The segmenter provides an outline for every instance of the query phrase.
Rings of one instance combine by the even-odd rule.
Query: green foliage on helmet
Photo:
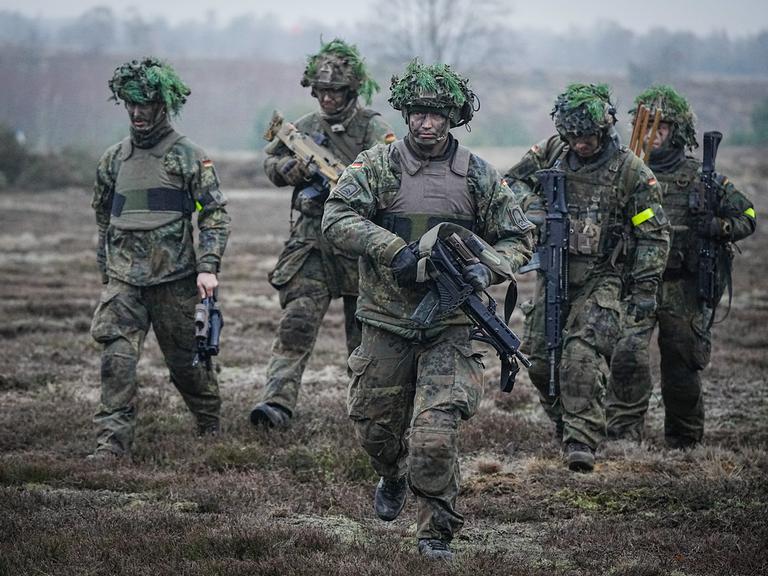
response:
[[[321,43],[321,50],[316,54],[308,56],[306,66],[300,84],[304,86],[335,88],[349,87],[352,92],[361,96],[367,104],[371,103],[374,94],[380,90],[378,83],[369,75],[363,59],[355,45],[349,44],[340,39],[336,38],[327,43]]]
[[[171,115],[177,115],[180,111],[191,92],[170,65],[163,61],[155,58],[149,57],[139,61],[135,60],[123,64],[115,69],[112,79],[108,83],[109,87],[112,92],[111,100],[129,102],[137,104],[147,104],[153,102],[163,102]]]
[[[635,107],[629,111],[634,121],[639,106],[643,105],[650,110],[651,118],[655,115],[657,108],[662,111],[661,120],[672,124],[671,139],[672,145],[680,148],[687,147],[692,149],[698,147],[698,143],[696,139],[695,117],[687,100],[669,85],[654,85],[644,91],[635,98]]]
[[[452,70],[449,65],[444,64],[424,65],[415,58],[409,64],[402,78],[393,75],[390,88],[391,94],[389,101],[394,109],[402,111],[404,118],[411,111],[431,111],[447,116],[452,127],[460,126],[468,123],[476,110],[475,106],[476,96],[469,87],[469,81]]]
[[[615,108],[611,101],[610,87],[606,84],[594,84],[574,83],[567,86],[566,90],[557,97],[551,114],[558,132],[562,138],[599,134],[606,131],[616,123]]]

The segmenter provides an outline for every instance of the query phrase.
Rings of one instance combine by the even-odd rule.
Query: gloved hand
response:
[[[657,290],[655,284],[650,282],[644,282],[636,285],[631,290],[627,312],[630,317],[634,316],[635,322],[639,322],[646,318],[650,317],[656,310],[657,305],[656,294]]]
[[[418,246],[417,242],[413,242],[397,252],[391,261],[390,266],[396,282],[399,287],[413,287],[416,283],[418,259],[417,254]]]
[[[305,165],[292,156],[285,156],[279,160],[276,167],[281,176],[286,183],[293,186],[299,185],[307,180],[309,173]]]
[[[702,222],[699,227],[699,233],[703,238],[724,239],[729,238],[731,233],[731,225],[730,220],[713,216],[711,220]]]
[[[493,282],[493,272],[485,265],[481,263],[468,265],[463,272],[464,279],[472,285],[476,291],[481,291],[490,286]]]

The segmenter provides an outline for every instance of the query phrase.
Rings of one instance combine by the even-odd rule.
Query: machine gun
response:
[[[708,325],[713,325],[715,314],[715,309],[722,293],[719,281],[721,270],[717,269],[727,256],[724,245],[717,238],[701,237],[699,241],[698,253],[699,259],[697,288],[699,300],[713,311]],[[701,181],[702,187],[701,191],[697,194],[692,195],[691,211],[700,217],[701,226],[705,226],[717,215],[718,199],[718,194],[715,169],[715,162],[719,144],[723,137],[722,133],[715,131],[704,132],[703,141],[703,160]]]
[[[211,357],[218,355],[220,347],[220,336],[224,321],[217,301],[216,290],[212,296],[203,298],[201,302],[195,306],[194,323],[195,327],[196,353],[191,365],[196,366],[202,359],[209,371],[212,367]]]
[[[277,138],[288,148],[297,160],[306,166],[310,174],[310,179],[304,187],[297,188],[296,194],[307,199],[312,199],[322,203],[326,198],[346,167],[346,164],[334,156],[328,147],[323,145],[328,137],[318,133],[314,137],[297,130],[295,126],[289,122],[285,122],[281,113],[275,109],[270,124],[264,134],[264,139],[270,142]]]
[[[549,376],[548,397],[553,398],[558,395],[558,385],[557,368],[562,345],[562,332],[568,313],[568,265],[570,221],[568,215],[566,195],[565,174],[561,169],[544,169],[535,173],[541,185],[546,200],[547,210],[544,229],[537,251],[530,263],[518,270],[522,273],[537,269],[544,275],[545,289],[544,312],[545,316],[545,337],[548,354]]]
[[[531,366],[530,361],[519,351],[520,339],[509,328],[506,321],[496,315],[496,301],[486,293],[488,300],[487,305],[470,283],[464,279],[463,270],[468,266],[481,262],[486,247],[473,235],[462,240],[455,232],[443,240],[437,237],[428,257],[427,270],[431,283],[430,290],[417,307],[411,318],[414,322],[426,327],[460,309],[468,316],[475,326],[469,338],[491,345],[496,351],[501,361],[501,377],[500,386],[502,391],[510,392],[514,385],[514,380],[519,368],[517,360],[527,367]],[[486,258],[493,257],[487,253]]]

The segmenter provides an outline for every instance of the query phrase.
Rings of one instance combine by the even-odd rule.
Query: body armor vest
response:
[[[168,173],[163,159],[173,146],[185,137],[172,130],[154,147],[147,149],[138,148],[131,143],[129,138],[123,141],[120,152],[121,162],[117,174],[110,221],[116,228],[127,230],[152,230],[173,222],[183,217],[189,217],[193,210],[193,200],[185,189],[181,176]]]
[[[661,189],[665,213],[670,220],[671,228],[670,250],[666,270],[679,270],[685,267],[692,272],[697,270],[698,253],[696,232],[697,216],[689,209],[693,205],[697,205],[695,196],[699,194],[698,188],[699,176],[699,162],[692,158],[687,158],[674,171],[667,173],[655,174]]]
[[[399,140],[392,145],[393,149],[399,153],[401,169],[400,186],[389,205],[378,211],[376,215],[376,223],[393,232],[408,242],[420,238],[426,231],[443,222],[452,222],[472,231],[476,218],[476,207],[475,202],[469,191],[467,180],[470,156],[469,150],[459,145],[451,157],[444,160],[422,160],[413,155],[406,145],[404,140]]]
[[[569,284],[582,285],[590,274],[602,272],[610,272],[623,262],[625,242],[621,242],[626,232],[626,207],[627,199],[623,181],[626,164],[629,160],[627,150],[621,149],[607,162],[593,171],[580,170],[576,172],[569,169],[565,161],[559,163],[566,174],[566,196],[571,227],[569,239]]]

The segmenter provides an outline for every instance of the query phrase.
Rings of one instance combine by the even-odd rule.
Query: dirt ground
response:
[[[426,563],[414,551],[415,510],[412,500],[396,522],[378,522],[371,507],[375,475],[357,445],[344,411],[346,378],[341,306],[332,305],[305,377],[297,419],[288,431],[269,434],[253,429],[246,418],[264,383],[265,367],[280,313],[276,293],[265,280],[287,233],[288,195],[275,189],[227,190],[234,227],[222,274],[221,301],[226,321],[219,368],[225,433],[211,441],[194,439],[192,420],[170,383],[154,338],[148,338],[140,365],[140,414],[133,460],[105,467],[84,461],[94,444],[92,418],[99,400],[99,350],[87,333],[100,288],[94,257],[95,229],[88,190],[71,189],[42,193],[3,193],[0,197],[0,498],[0,575],[137,574],[340,574],[344,575],[529,574],[644,576],[755,575],[768,573],[768,259],[768,236],[761,230],[741,243],[735,271],[735,292],[729,318],[716,327],[712,363],[704,373],[707,426],[704,444],[689,453],[665,449],[662,436],[663,408],[657,386],[647,422],[647,440],[641,445],[613,443],[602,448],[594,474],[569,473],[525,373],[510,396],[497,391],[498,363],[489,360],[485,396],[478,415],[462,427],[462,490],[459,505],[467,524],[454,542],[458,560],[451,565]],[[753,198],[759,221],[768,210],[766,151],[725,148],[719,160],[720,169]],[[505,167],[516,155],[496,151],[489,159]],[[532,279],[520,277],[521,298],[531,293]],[[511,328],[521,335],[521,317],[516,311]]]

